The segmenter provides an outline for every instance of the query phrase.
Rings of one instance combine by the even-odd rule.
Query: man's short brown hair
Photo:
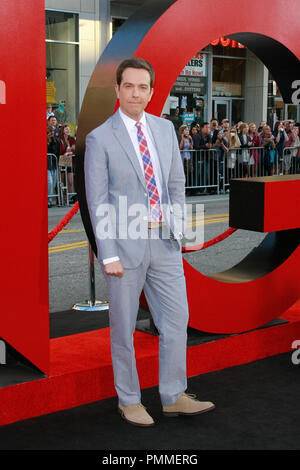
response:
[[[150,87],[153,88],[153,86],[155,78],[155,74],[153,68],[149,62],[148,62],[144,59],[140,58],[137,58],[133,57],[135,58],[126,59],[121,62],[116,72],[116,80],[119,87],[121,83],[123,71],[127,68],[129,68],[144,69],[148,71],[150,75]]]

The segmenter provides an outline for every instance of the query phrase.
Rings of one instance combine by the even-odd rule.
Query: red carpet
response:
[[[110,351],[109,328],[54,339],[50,341],[51,368],[49,377],[21,384],[0,388],[0,425],[6,424],[104,399],[115,395]],[[294,340],[300,338],[300,300],[281,317],[290,323],[287,323],[242,334],[195,346],[188,347],[188,377],[228,367],[242,364],[273,355],[289,351]],[[141,388],[147,388],[158,384],[158,338],[139,332],[135,332],[135,341],[137,365],[139,373]]]

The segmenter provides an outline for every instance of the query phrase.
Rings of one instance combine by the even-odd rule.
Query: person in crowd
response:
[[[297,137],[296,139],[297,145],[296,162],[296,168],[295,170],[298,175],[300,172],[300,123],[296,123],[294,127],[297,128]]]
[[[180,141],[179,130],[179,128],[182,124],[182,120],[180,116],[180,111],[179,107],[176,107],[175,112],[170,115],[170,119],[172,122],[174,126],[178,141]]]
[[[199,132],[198,127],[195,122],[193,122],[190,127],[190,136],[192,137],[193,141],[193,146],[194,144],[194,138],[197,139],[197,137],[196,137]]]
[[[226,184],[230,182],[230,179],[236,176],[236,166],[238,150],[241,146],[236,127],[232,126],[229,130],[227,137],[228,146],[229,150],[227,156],[227,171],[225,177],[225,182]]]
[[[257,131],[259,136],[261,136],[263,132],[263,128],[267,125],[266,121],[261,121],[260,123]]]
[[[200,189],[200,193],[205,192],[205,186],[209,185],[210,161],[209,154],[208,150],[212,147],[211,141],[210,130],[210,126],[208,122],[203,122],[200,127],[200,132],[198,132],[198,128],[197,124],[191,128],[191,133],[193,141],[193,149],[196,150],[195,155],[196,177],[197,185],[203,187]]]
[[[275,141],[274,137],[272,134],[270,126],[267,125],[263,127],[263,131],[261,137],[261,141],[263,149],[264,147],[263,156],[263,164],[264,176],[272,176],[274,173],[275,149],[276,151]]]
[[[53,107],[52,109],[52,105],[53,104],[49,103],[47,105],[47,121],[50,116],[54,116]]]
[[[76,144],[75,138],[71,136],[70,126],[67,123],[61,126],[59,134],[59,138],[61,155],[75,155],[75,142]],[[67,167],[67,183],[68,193],[73,193],[73,179],[74,165],[75,161],[73,157],[72,162],[72,166]],[[62,171],[62,181],[65,186],[66,183],[64,179],[66,174]],[[76,202],[74,196],[70,198],[71,202]]]
[[[192,176],[193,172],[193,162],[191,156],[191,152],[187,151],[193,149],[193,142],[192,138],[189,133],[189,129],[187,125],[182,125],[179,129],[179,133],[181,137],[179,147],[181,151],[181,155],[183,163],[186,180],[186,186],[190,186],[193,185],[193,180]],[[189,195],[189,190],[186,190],[186,194]]]
[[[219,129],[219,124],[217,119],[213,118],[210,121],[210,133],[211,137],[213,137],[214,131]]]
[[[256,124],[254,123],[250,123],[249,126],[249,134],[252,147],[256,147],[255,148],[250,150],[249,163],[249,170],[250,176],[254,176],[255,178],[258,174],[260,157],[260,149],[257,147],[261,147],[261,139],[257,131]]]
[[[47,124],[48,126],[52,126],[54,129],[54,136],[57,137],[58,137],[59,131],[59,126],[57,126],[57,120],[55,116],[54,115],[50,115],[47,119]]]
[[[288,139],[283,123],[283,121],[276,121],[275,125],[274,126],[273,135],[275,140],[275,144],[276,148],[278,161],[280,169],[280,172],[283,172],[283,168],[284,164],[283,158],[284,144]]]
[[[283,163],[283,173],[285,174],[289,174],[291,170],[292,156],[292,151],[290,148],[294,147],[296,139],[295,130],[294,132],[293,124],[291,120],[287,120],[285,126],[285,130],[287,138],[284,142]]]
[[[243,121],[238,121],[236,125],[236,128],[239,135],[240,132],[240,127],[243,123],[244,125]]]
[[[213,160],[214,164],[213,170],[214,178],[214,185],[217,181],[217,178],[220,177],[220,192],[223,193],[224,191],[224,154],[228,152],[228,143],[227,139],[222,135],[222,130],[218,129],[220,130],[215,130],[212,139],[212,148],[215,149],[215,152]]]
[[[48,126],[47,129],[47,173],[48,191],[48,195],[54,194],[55,188],[57,184],[58,164],[60,153],[60,144],[58,140],[54,135],[54,129],[52,126]],[[48,196],[48,207],[52,207],[53,203],[53,198]],[[56,158],[52,156],[55,154]]]
[[[242,166],[242,171],[243,177],[248,177],[249,175],[249,159],[250,161],[249,149],[252,145],[251,139],[249,134],[248,132],[249,128],[247,123],[241,123],[239,127],[239,131],[238,135],[240,142],[242,151],[241,152],[240,158],[239,165]]]
[[[230,122],[226,117],[224,120],[223,118],[221,125],[222,133],[225,138],[227,138],[229,132],[230,126]]]
[[[293,129],[295,137],[294,146],[294,147],[292,150],[292,167],[293,173],[299,173],[299,163],[300,145],[299,130],[299,126],[295,125]]]

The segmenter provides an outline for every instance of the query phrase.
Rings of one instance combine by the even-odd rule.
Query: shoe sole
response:
[[[124,420],[130,424],[141,427],[149,427],[154,426],[155,423],[154,422],[150,424],[145,424],[139,423],[129,420],[125,417],[124,413],[119,407],[118,410],[121,416]]]
[[[187,416],[192,416],[201,414],[212,410],[215,409],[215,405],[214,405],[210,407],[200,411],[192,413],[180,412],[169,412],[163,411],[163,414],[167,417]]]

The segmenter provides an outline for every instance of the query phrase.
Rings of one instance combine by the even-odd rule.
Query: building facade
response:
[[[233,123],[240,121],[254,122],[258,125],[262,121],[267,121],[272,125],[276,119],[289,119],[300,120],[299,106],[284,104],[279,91],[268,70],[256,56],[242,45],[226,38],[218,38],[194,56],[186,66],[177,79],[164,105],[163,112],[171,115],[178,106],[183,119],[188,123],[195,117],[208,122],[213,116],[220,121],[226,117]],[[75,128],[81,104],[91,75],[102,52],[112,36],[122,24],[146,0],[45,0],[46,28],[47,96],[47,102],[51,104],[59,122],[68,122]]]

